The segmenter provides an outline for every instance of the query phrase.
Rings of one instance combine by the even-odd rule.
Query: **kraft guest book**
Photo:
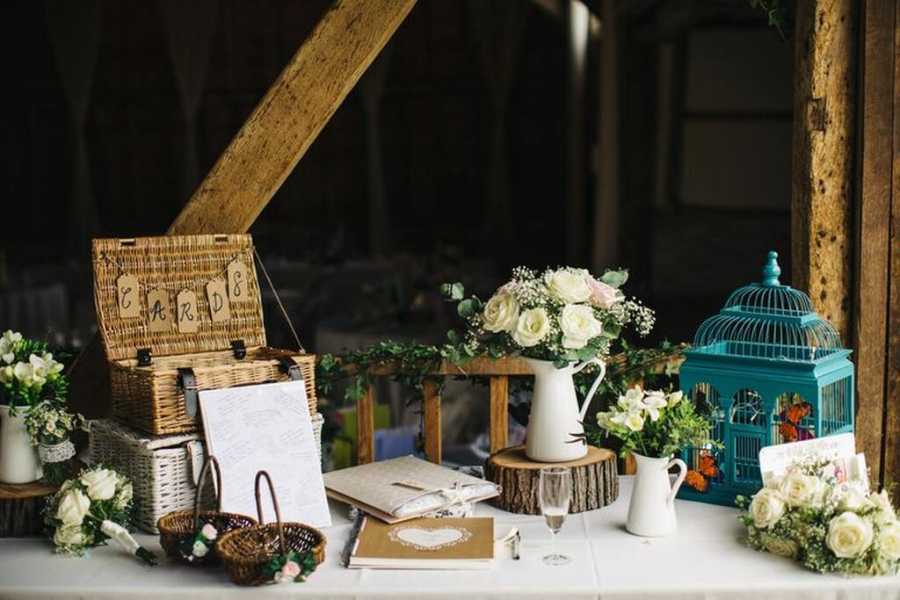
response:
[[[371,518],[365,518],[360,526],[347,566],[353,568],[398,569],[490,569],[494,555],[493,518],[422,518],[395,524],[386,524]]]
[[[336,471],[325,474],[325,486],[328,496],[352,505],[389,523],[394,523],[425,515],[458,504],[471,503],[497,496],[500,490],[496,484],[410,456],[406,456]]]

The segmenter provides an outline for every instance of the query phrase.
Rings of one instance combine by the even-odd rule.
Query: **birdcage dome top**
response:
[[[787,361],[815,362],[843,350],[839,334],[831,324],[816,313],[808,296],[801,292],[779,282],[781,270],[777,262],[777,252],[769,252],[761,282],[742,287],[733,292],[720,312],[703,323],[696,333],[692,351],[697,353]]]

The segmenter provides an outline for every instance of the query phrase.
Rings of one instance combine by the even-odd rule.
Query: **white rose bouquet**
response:
[[[823,467],[831,461],[805,460],[791,466],[784,476],[774,478],[750,500],[739,495],[736,502],[743,511],[740,518],[747,528],[749,544],[755,549],[799,560],[807,568],[821,572],[837,572],[847,575],[886,575],[900,572],[900,522],[887,492],[870,493],[865,482],[853,480],[840,482],[825,474]]]
[[[450,300],[459,302],[458,313],[466,320],[467,329],[463,340],[457,334],[451,335],[451,342],[461,342],[463,353],[471,357],[486,354],[494,358],[505,356],[518,356],[554,362],[560,368],[573,362],[606,357],[610,352],[610,345],[627,325],[643,336],[650,332],[654,323],[654,312],[633,299],[627,299],[619,288],[627,281],[627,271],[609,271],[597,279],[586,270],[568,267],[547,270],[540,274],[523,266],[513,270],[512,279],[501,287],[485,303],[475,297],[465,298],[464,286],[460,283],[446,284],[441,289]]]
[[[13,408],[17,406],[34,406],[45,400],[54,401],[59,398],[64,398],[67,391],[67,380],[62,373],[63,365],[54,359],[45,342],[26,339],[19,333],[8,330],[0,337],[0,403],[6,404]]]
[[[64,482],[56,494],[50,497],[44,509],[44,518],[47,531],[58,553],[84,556],[89,548],[104,544],[109,539],[113,539],[125,550],[152,565],[157,563],[156,555],[138,545],[127,529],[130,525],[133,501],[133,487],[129,479],[115,471],[98,466],[81,471],[78,477]]]
[[[44,402],[32,408],[25,417],[25,427],[31,439],[32,445],[38,446],[40,458],[44,466],[44,479],[55,485],[61,484],[67,476],[67,466],[76,453],[75,447],[70,440],[71,433],[83,426],[84,420],[81,415],[68,412],[64,406]]]

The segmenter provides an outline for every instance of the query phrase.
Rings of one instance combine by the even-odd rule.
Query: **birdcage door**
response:
[[[752,432],[740,427],[731,429],[728,447],[728,462],[731,468],[726,470],[726,476],[731,486],[756,491],[762,483],[758,457],[760,449],[765,445],[765,432]]]

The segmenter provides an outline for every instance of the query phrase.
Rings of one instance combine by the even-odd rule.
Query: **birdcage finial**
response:
[[[778,254],[774,251],[770,251],[768,254],[768,259],[763,271],[763,285],[770,286],[776,286],[780,285],[779,277],[781,273],[781,269],[777,261]]]

